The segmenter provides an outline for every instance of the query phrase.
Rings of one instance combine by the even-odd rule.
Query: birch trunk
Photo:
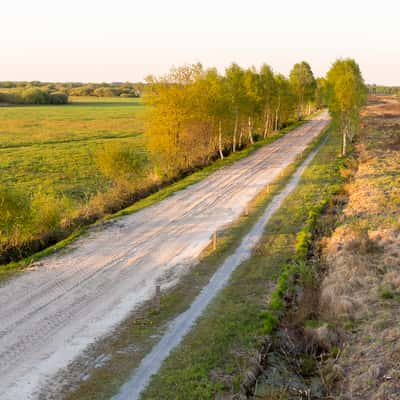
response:
[[[268,134],[269,126],[270,122],[269,121],[270,117],[270,113],[268,111],[267,115],[265,125],[263,137],[264,139],[266,138]]]
[[[252,145],[254,142],[252,134],[252,123],[250,115],[248,118],[248,130],[249,140]]]
[[[278,131],[279,112],[280,111],[281,99],[279,95],[278,99],[278,103],[277,107],[275,111],[275,131]]]
[[[232,152],[234,153],[236,150],[236,139],[238,127],[238,112],[236,112],[235,121],[233,136],[232,141]]]
[[[243,128],[242,126],[240,130],[239,141],[239,150],[242,146],[243,130]]]
[[[221,160],[225,159],[224,158],[223,152],[222,149],[222,123],[223,122],[219,121],[219,136],[218,140],[219,152]]]

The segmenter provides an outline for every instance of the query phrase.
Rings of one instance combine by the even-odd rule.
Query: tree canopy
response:
[[[367,97],[367,88],[365,84],[358,64],[352,59],[338,59],[332,66],[328,72],[326,77],[327,99],[330,113],[334,121],[343,134],[343,146],[342,153],[346,155],[347,140],[352,141],[359,128],[361,107],[365,105]]]
[[[297,99],[297,108],[299,117],[300,119],[305,112],[307,106],[308,108],[308,113],[310,113],[310,107],[311,103],[314,99],[316,86],[316,82],[312,71],[310,66],[307,62],[303,61],[302,62],[295,64],[292,69],[289,76],[290,83],[295,94]]]
[[[177,172],[205,165],[218,155],[221,159],[231,151],[235,151],[260,138],[265,138],[281,127],[299,118],[298,111],[299,101],[303,111],[307,105],[309,113],[314,105],[316,83],[310,67],[306,62],[295,65],[290,79],[274,72],[267,64],[263,64],[259,70],[254,67],[244,69],[234,62],[221,74],[214,68],[206,69],[200,64],[185,65],[171,70],[168,74],[160,77],[149,76],[143,97],[149,108],[146,130],[149,140],[149,145],[159,172],[167,176],[175,176]]]

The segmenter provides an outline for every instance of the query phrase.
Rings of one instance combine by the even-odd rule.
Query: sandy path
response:
[[[161,282],[164,288],[174,284],[179,277],[209,243],[213,230],[229,224],[243,212],[245,206],[265,185],[274,180],[327,124],[328,116],[324,113],[269,145],[262,148],[247,158],[220,170],[201,181],[155,205],[120,219],[102,231],[94,232],[76,242],[72,251],[45,259],[39,268],[27,272],[0,288],[0,400],[35,399],[41,387],[57,370],[65,366],[90,344],[120,322],[139,304],[153,295],[155,282]]]
[[[122,387],[120,393],[112,399],[114,400],[138,400],[142,391],[146,388],[152,376],[157,373],[160,368],[162,363],[190,330],[195,322],[201,315],[211,301],[226,284],[234,270],[242,263],[251,257],[252,251],[256,244],[260,241],[265,227],[271,217],[279,208],[284,200],[293,190],[297,185],[305,169],[310,163],[324,143],[322,143],[319,147],[312,152],[310,154],[296,171],[289,182],[282,191],[273,198],[263,214],[247,235],[243,238],[241,243],[234,253],[227,258],[193,302],[188,310],[177,316],[170,324],[168,329],[161,339],[148,355],[144,358],[138,368],[134,372],[132,378]]]

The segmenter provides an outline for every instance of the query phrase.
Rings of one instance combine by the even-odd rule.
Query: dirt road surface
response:
[[[318,147],[302,163],[283,190],[273,198],[264,213],[251,230],[242,240],[241,244],[232,255],[227,258],[208,283],[193,302],[188,310],[179,315],[171,322],[167,331],[148,355],[144,358],[130,380],[122,387],[120,393],[112,399],[115,400],[138,400],[142,391],[146,388],[152,376],[157,373],[160,368],[162,363],[190,330],[194,323],[203,312],[207,306],[228,281],[233,271],[242,263],[251,257],[252,251],[261,238],[265,227],[271,217],[279,208],[284,200],[293,190],[297,186],[302,174],[317,153],[320,147]]]
[[[122,217],[100,232],[95,230],[75,243],[70,251],[44,259],[41,266],[26,272],[0,288],[0,400],[36,399],[40,390],[60,368],[65,367],[90,344],[109,332],[140,304],[153,296],[155,284],[160,282],[164,289],[174,285],[187,268],[194,263],[201,252],[210,242],[213,231],[229,224],[243,212],[247,203],[267,184],[273,181],[320,132],[328,124],[328,114],[322,114],[269,145],[260,149],[250,156],[216,172],[202,181],[179,192],[159,203],[128,216]]]

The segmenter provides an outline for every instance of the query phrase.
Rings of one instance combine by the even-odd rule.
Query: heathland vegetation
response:
[[[349,137],[355,128],[355,113],[361,104],[363,89],[362,79],[355,63],[350,60],[336,62],[327,78],[315,78],[309,65],[305,61],[295,65],[288,78],[275,72],[267,65],[245,69],[234,63],[221,74],[215,69],[205,69],[199,64],[174,68],[165,76],[148,78],[147,83],[141,86],[141,99],[115,97],[94,101],[95,97],[71,97],[73,103],[56,107],[0,107],[2,125],[0,144],[1,158],[0,199],[2,218],[0,229],[0,259],[3,263],[23,257],[65,237],[79,227],[126,206],[171,182],[230,154],[273,136],[281,128],[294,123],[329,103],[334,118],[341,123],[340,127]],[[22,90],[62,90],[57,84],[35,84],[39,87]],[[343,63],[346,81],[340,80],[333,72]],[[71,85],[68,95],[81,86]],[[340,88],[347,89],[341,98]],[[8,87],[11,92],[18,88]]]

